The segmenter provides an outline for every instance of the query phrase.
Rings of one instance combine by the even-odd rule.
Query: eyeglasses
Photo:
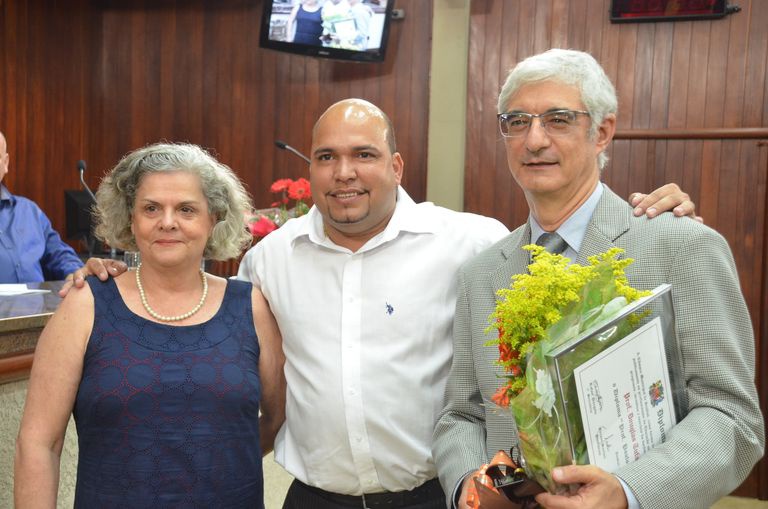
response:
[[[519,137],[525,135],[528,131],[533,122],[533,118],[539,118],[542,126],[547,134],[551,136],[563,136],[571,133],[577,124],[578,115],[583,115],[590,116],[589,112],[572,110],[559,110],[538,114],[533,114],[521,112],[501,113],[497,115],[501,134],[505,137]]]

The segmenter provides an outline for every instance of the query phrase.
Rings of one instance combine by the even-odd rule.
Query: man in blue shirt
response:
[[[42,210],[31,200],[11,194],[1,182],[8,171],[9,159],[5,137],[0,132],[0,283],[17,283],[40,282],[47,280],[61,280],[82,266],[82,262],[72,248],[61,240],[59,235],[52,227],[50,221]]]

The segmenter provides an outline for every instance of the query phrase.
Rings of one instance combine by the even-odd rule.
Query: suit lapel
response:
[[[576,262],[583,265],[587,263],[587,257],[595,254],[604,252],[615,246],[616,240],[626,233],[630,229],[631,213],[631,207],[603,183],[604,191],[588,225]],[[512,232],[504,243],[500,246],[501,254],[505,261],[496,268],[490,275],[490,282],[495,292],[502,288],[508,288],[511,283],[511,277],[516,274],[525,273],[530,262],[530,253],[521,248],[531,242],[530,238],[531,234],[530,224],[526,223]]]
[[[631,209],[628,204],[604,185],[604,191],[588,225],[576,262],[583,265],[587,263],[588,256],[604,252],[615,246],[615,241],[630,229]]]
[[[495,292],[502,288],[506,288],[510,287],[512,275],[519,274],[525,272],[530,261],[530,256],[529,252],[522,249],[523,246],[529,244],[531,232],[530,225],[527,223],[512,232],[505,243],[501,247],[501,253],[505,260],[505,262],[499,265],[495,271],[490,274],[490,282]]]

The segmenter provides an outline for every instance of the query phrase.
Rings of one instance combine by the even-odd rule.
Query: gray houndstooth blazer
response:
[[[754,341],[751,322],[740,288],[734,261],[726,241],[715,231],[694,221],[665,214],[651,220],[633,217],[630,206],[606,187],[585,234],[577,262],[584,264],[589,256],[617,246],[636,261],[626,270],[629,281],[635,288],[652,289],[665,282],[671,285],[690,414],[669,432],[667,441],[615,473],[627,483],[644,509],[705,508],[741,484],[763,452],[764,430],[754,380]],[[465,264],[460,271],[454,330],[454,358],[446,390],[445,405],[435,429],[433,451],[443,489],[450,494],[460,478],[489,460],[497,450],[507,450],[518,441],[512,416],[491,404],[491,397],[500,385],[499,368],[493,364],[499,350],[482,345],[496,334],[484,332],[496,301],[496,290],[510,286],[511,275],[526,272],[530,254],[520,248],[530,242],[530,227],[527,223]]]

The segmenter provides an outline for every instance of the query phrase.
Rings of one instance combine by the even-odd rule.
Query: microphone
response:
[[[95,195],[91,190],[86,183],[84,179],[84,172],[86,168],[86,162],[83,160],[77,160],[77,166],[79,173],[80,181],[83,187],[87,192],[94,202],[96,201]]]
[[[301,158],[309,164],[311,164],[310,159],[299,151],[282,141],[276,139],[275,144],[278,148],[289,151]]]

